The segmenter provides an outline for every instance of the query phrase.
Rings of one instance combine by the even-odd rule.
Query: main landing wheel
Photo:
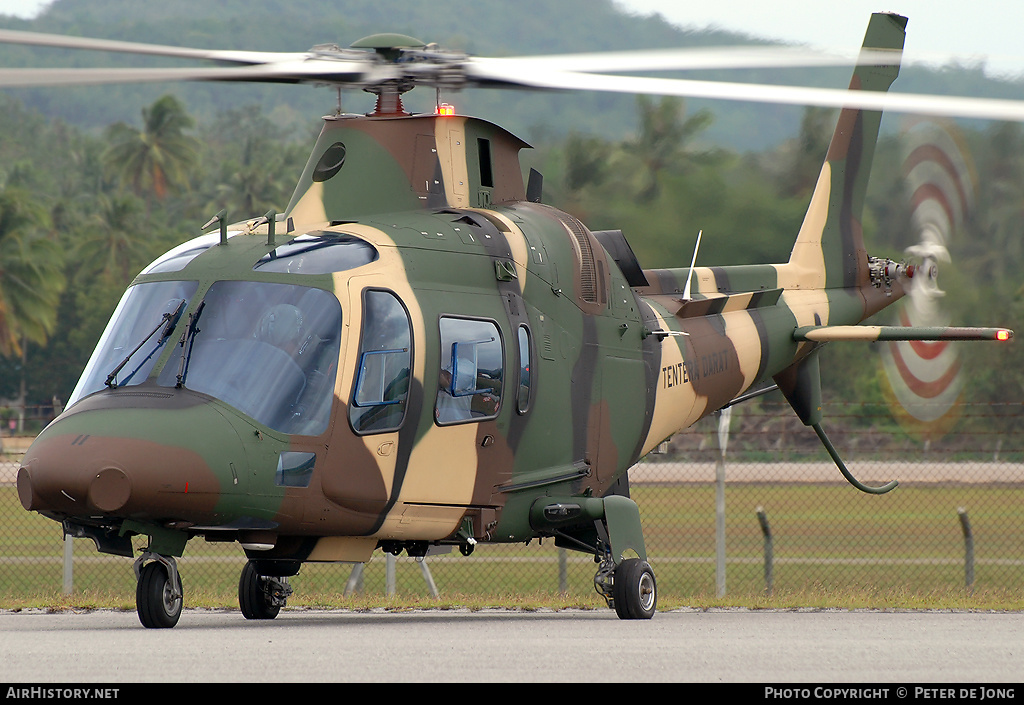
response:
[[[634,558],[622,561],[615,569],[613,577],[613,602],[616,612],[620,619],[651,619],[656,611],[657,593],[656,583],[653,571],[647,562]]]
[[[183,594],[180,577],[176,570],[171,571],[161,562],[153,561],[143,566],[140,570],[136,593],[137,610],[141,623],[148,628],[170,628],[175,626],[181,614],[183,603]]]
[[[248,561],[243,569],[240,577],[238,591],[240,609],[245,619],[274,619],[279,613],[292,591],[285,577],[281,579],[260,575],[257,571],[252,561]]]

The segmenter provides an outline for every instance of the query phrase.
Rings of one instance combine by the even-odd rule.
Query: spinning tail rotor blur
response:
[[[897,326],[948,326],[951,318],[942,304],[945,292],[939,287],[938,274],[941,267],[953,265],[948,246],[970,216],[976,202],[977,175],[969,152],[953,124],[929,120],[912,122],[902,135],[904,150],[903,171],[910,202],[910,216],[917,243],[906,249],[907,255],[918,262],[918,275],[913,278],[907,295],[897,307]],[[958,404],[964,391],[964,377],[959,346],[952,341],[889,341],[881,349],[881,360],[889,385],[888,393],[894,415],[909,432],[923,440],[938,438],[948,432],[958,417]]]

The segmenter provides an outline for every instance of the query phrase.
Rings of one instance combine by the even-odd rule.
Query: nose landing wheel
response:
[[[183,603],[183,592],[180,576],[173,558],[157,554],[145,553],[134,563],[137,580],[136,599],[138,616],[144,627],[151,628],[171,628],[176,625],[181,614]]]

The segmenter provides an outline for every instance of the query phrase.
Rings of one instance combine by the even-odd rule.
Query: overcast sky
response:
[[[1020,39],[1024,26],[1024,3],[1019,0],[850,0],[835,1],[815,0],[713,0],[706,2],[671,0],[614,0],[622,7],[641,14],[659,13],[674,24],[701,28],[711,25],[771,39],[805,43],[829,49],[846,50],[859,48],[871,13],[881,11],[895,12],[909,17],[904,60],[945,63],[951,53],[971,61],[987,58],[985,66],[1002,73],[1024,74],[1024,42]]]
[[[870,13],[877,11],[895,11],[909,18],[904,62],[925,61],[942,64],[953,54],[967,60],[984,60],[992,72],[1024,74],[1024,42],[1020,39],[1024,26],[1024,3],[1019,0],[843,0],[774,0],[768,3],[763,0],[615,0],[621,7],[640,14],[659,13],[674,24],[699,28],[714,26],[770,39],[803,43],[835,50],[853,50],[860,46]],[[0,12],[30,18],[51,0],[0,0]]]

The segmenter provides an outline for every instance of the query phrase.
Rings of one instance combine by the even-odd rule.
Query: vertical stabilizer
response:
[[[865,285],[868,281],[867,255],[863,244],[861,222],[864,200],[881,118],[881,112],[847,108],[842,110],[806,215],[790,258],[790,265],[799,272],[801,288],[852,288]],[[896,14],[878,13],[872,15],[862,49],[894,50],[896,60],[890,65],[861,65],[856,68],[850,83],[850,90],[887,91],[899,72],[899,56],[904,44],[907,19]]]

